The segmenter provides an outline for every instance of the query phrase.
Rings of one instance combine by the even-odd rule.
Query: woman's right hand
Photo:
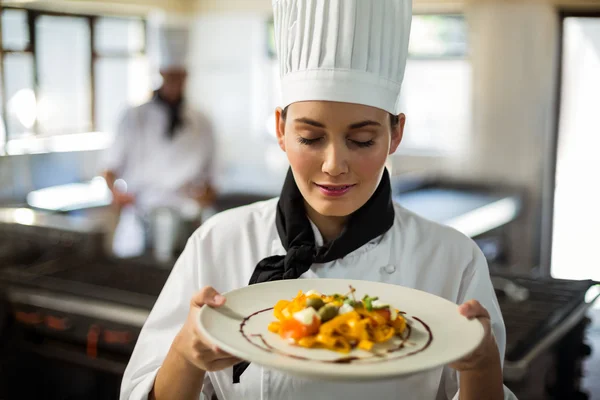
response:
[[[195,294],[191,300],[190,309],[186,322],[180,331],[175,341],[175,348],[187,361],[203,371],[219,371],[230,367],[242,361],[221,350],[215,345],[208,341],[199,331],[197,327],[197,318],[199,310],[206,305],[213,307],[218,307],[225,304],[225,297],[221,295],[212,287],[205,287]]]

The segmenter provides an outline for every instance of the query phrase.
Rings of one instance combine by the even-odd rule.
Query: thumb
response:
[[[191,304],[192,307],[201,307],[205,305],[216,307],[222,306],[226,301],[225,297],[220,294],[212,287],[209,286],[202,289],[192,297]]]

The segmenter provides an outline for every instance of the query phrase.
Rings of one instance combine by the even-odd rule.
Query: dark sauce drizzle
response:
[[[375,355],[371,361],[369,358],[364,358],[352,356],[339,358],[334,360],[318,360],[296,355],[290,354],[275,348],[266,341],[262,334],[245,334],[244,327],[251,318],[261,313],[273,310],[273,307],[255,312],[247,317],[241,322],[239,331],[246,340],[251,344],[265,351],[278,354],[284,356],[294,359],[302,360],[317,361],[325,363],[340,364],[348,364],[358,360],[373,362],[380,362],[394,359],[401,359],[421,352],[429,347],[433,339],[433,335],[431,329],[427,324],[417,317],[412,316],[416,320],[427,330],[428,335],[428,339],[425,345],[419,349],[401,356],[386,358],[381,357],[381,355]],[[387,350],[387,353],[394,353],[404,348],[405,344],[409,339],[412,333],[411,325],[406,324],[407,330],[406,336],[402,338],[402,342],[395,347]],[[252,337],[260,338],[265,347],[260,346],[251,340]],[[405,312],[400,312],[400,314],[405,315]]]

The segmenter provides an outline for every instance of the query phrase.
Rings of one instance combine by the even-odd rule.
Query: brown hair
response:
[[[399,123],[399,117],[400,116],[389,113],[390,124],[392,129],[396,127]],[[283,120],[284,121],[286,120],[287,116],[288,107],[286,107],[282,110],[281,117]]]

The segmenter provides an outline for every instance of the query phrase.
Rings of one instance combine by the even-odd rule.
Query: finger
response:
[[[226,353],[219,349],[217,345],[210,342],[206,339],[203,336],[199,335],[199,341],[194,344],[194,348],[198,351],[208,355],[209,353],[214,356],[229,357],[230,355]]]
[[[219,360],[237,358],[229,354],[225,353],[218,353],[212,352],[208,359],[213,361],[217,361]]]
[[[483,317],[479,317],[478,319],[481,323],[483,325],[484,331],[484,336],[487,337],[491,334],[491,321],[489,318]]]
[[[224,351],[217,346],[214,347],[216,348],[212,349],[216,356],[221,357],[233,357],[232,355]]]
[[[197,338],[193,346],[198,352],[205,353],[212,353],[216,357],[222,358],[225,357],[233,357],[228,353],[219,348],[219,346],[211,342],[198,332],[196,332]]]
[[[464,316],[470,319],[475,318],[491,318],[488,312],[478,301],[474,300],[470,300],[459,307],[459,312]]]
[[[491,323],[490,316],[488,312],[477,300],[471,300],[459,306],[459,310],[462,315],[470,319],[478,319],[482,325],[484,329],[484,336],[486,337],[490,334],[491,330]]]
[[[212,348],[208,347],[210,348],[202,348],[198,350],[198,352],[206,363],[217,361],[222,359],[235,358],[235,357],[227,353],[221,351],[217,351],[215,352]]]
[[[208,366],[210,370],[217,371],[230,367],[242,361],[242,360],[239,359],[234,357],[230,357],[228,358],[220,359],[210,363],[209,364]]]
[[[197,293],[193,297],[191,301],[192,306],[200,307],[204,305],[215,306],[215,307],[222,306],[225,302],[225,297],[220,294],[212,287],[209,286],[202,289]]]

